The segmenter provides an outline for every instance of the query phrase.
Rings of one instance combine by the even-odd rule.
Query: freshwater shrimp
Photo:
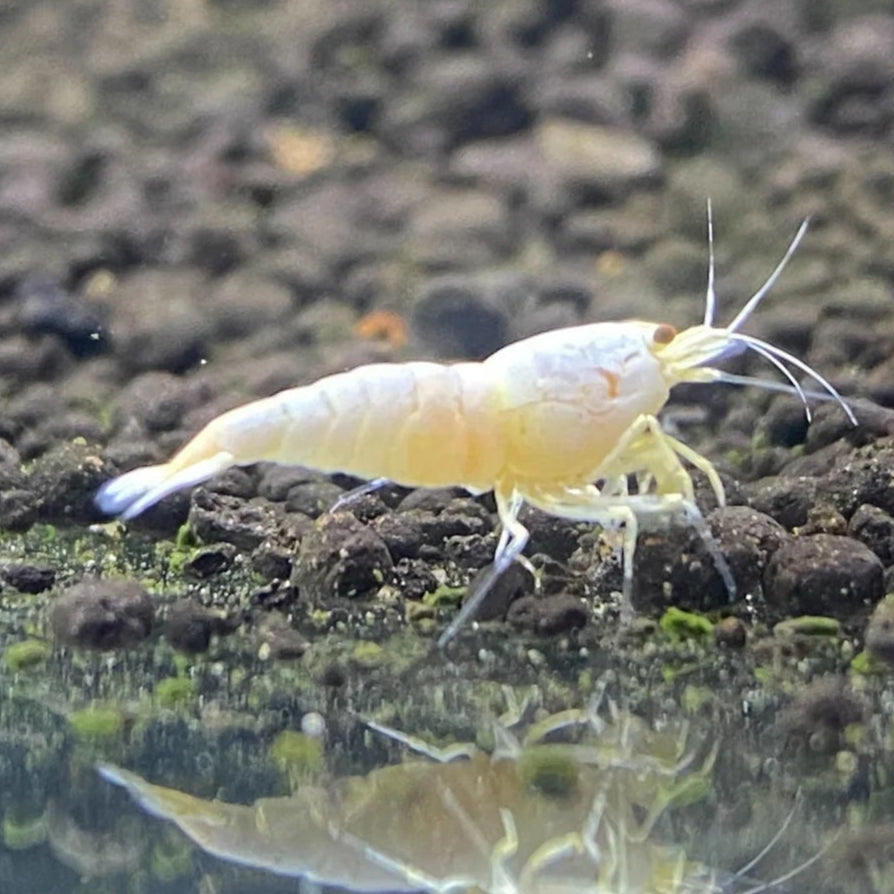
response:
[[[103,512],[130,520],[171,493],[198,484],[233,466],[268,461],[373,479],[372,488],[387,480],[408,487],[461,487],[474,495],[494,491],[501,532],[492,565],[437,642],[443,647],[474,614],[496,581],[521,556],[529,536],[518,515],[525,502],[553,516],[623,528],[622,606],[632,612],[633,565],[639,519],[666,521],[679,516],[701,533],[733,599],[736,584],[694,501],[693,483],[684,461],[705,474],[721,507],[726,503],[722,484],[712,462],[663,430],[657,417],[675,385],[684,382],[746,384],[798,395],[810,420],[807,396],[835,400],[855,426],[854,414],[831,383],[799,358],[741,330],[776,282],[806,233],[806,219],[769,277],[726,326],[715,326],[713,224],[708,204],[708,277],[704,322],[678,332],[671,324],[636,320],[587,324],[542,333],[508,345],[482,361],[445,364],[431,362],[381,363],[363,366],[238,407],[214,419],[166,463],[137,468],[102,485],[95,502]],[[712,364],[750,349],[774,366],[788,384],[726,373]],[[819,395],[803,390],[790,366],[809,377],[823,390]],[[636,493],[628,492],[628,479],[636,481]]]

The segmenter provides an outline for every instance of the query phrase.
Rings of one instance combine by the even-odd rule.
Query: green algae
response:
[[[671,640],[680,641],[690,639],[706,639],[712,635],[714,624],[702,614],[686,611],[671,605],[664,613],[659,621],[660,628]]]
[[[576,790],[578,779],[578,764],[565,746],[555,745],[529,746],[524,749],[517,762],[519,777],[527,788],[547,796],[558,798],[567,797]]]
[[[407,602],[405,609],[405,616],[408,623],[419,625],[428,621],[434,621],[436,613],[436,608],[432,605],[427,604],[423,602]]]
[[[353,662],[363,668],[368,669],[379,667],[386,661],[385,650],[377,643],[370,641],[361,641],[354,646],[351,656]]]
[[[45,642],[34,639],[28,639],[8,646],[3,653],[3,659],[8,669],[13,672],[27,671],[35,668],[44,663],[51,653],[51,647]]]
[[[7,849],[15,851],[27,850],[44,842],[46,838],[46,826],[43,813],[37,816],[25,817],[17,817],[12,811],[8,811],[3,815],[2,826],[2,842]]]
[[[161,707],[173,709],[188,707],[195,699],[197,695],[195,682],[183,676],[163,678],[155,686],[155,699]]]
[[[90,745],[102,745],[116,742],[122,737],[125,726],[125,718],[121,711],[113,706],[96,705],[74,711],[68,715],[68,722],[75,736],[80,742]]]
[[[442,585],[435,590],[425,593],[422,598],[422,604],[434,607],[454,607],[460,604],[468,588],[462,587]]]
[[[890,673],[890,668],[889,664],[873,655],[867,650],[863,650],[856,655],[850,662],[850,668],[853,673],[864,676],[879,675],[884,675]]]
[[[308,780],[319,776],[325,768],[323,741],[318,737],[311,736],[292,730],[284,730],[275,737],[269,749],[268,756],[270,762],[278,771],[291,790],[295,790],[299,785]]]
[[[834,618],[822,616],[805,615],[783,620],[775,625],[773,629],[774,635],[781,637],[802,636],[837,637],[841,632],[840,622]]]
[[[154,879],[164,884],[168,885],[191,874],[193,859],[193,845],[179,834],[166,831],[162,838],[153,845],[149,858],[149,872]]]
[[[189,522],[184,522],[179,528],[175,536],[174,544],[176,549],[181,550],[188,551],[193,549],[199,545],[199,541],[191,527]]]

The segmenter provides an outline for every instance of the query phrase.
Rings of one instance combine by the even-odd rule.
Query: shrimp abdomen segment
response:
[[[385,478],[409,486],[464,486],[473,491],[490,490],[503,464],[504,452],[499,426],[494,424],[494,391],[486,369],[479,363],[448,365],[420,362],[401,364],[375,364],[322,379],[311,385],[290,389],[232,410],[211,421],[167,463],[135,470],[106,483],[95,498],[103,512],[131,518],[173,492],[199,483],[232,466],[267,461],[298,465],[326,472],[343,472],[367,478]]]
[[[493,390],[485,369],[476,363],[450,365],[422,362],[399,364],[375,364],[323,379],[311,386],[289,390],[269,399],[277,403],[283,416],[283,435],[275,456],[264,456],[279,462],[301,464],[327,472],[338,471],[368,478],[386,478],[410,486],[445,486],[460,483],[473,489],[490,490],[502,463],[503,449],[497,428],[493,421]]]

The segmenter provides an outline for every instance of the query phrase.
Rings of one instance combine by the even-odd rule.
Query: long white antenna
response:
[[[735,332],[744,323],[773,286],[781,274],[797,248],[805,234],[809,223],[809,218],[805,218],[782,259],[766,281],[750,299],[726,329],[730,332]]]
[[[707,199],[707,221],[709,256],[709,263],[708,280],[706,294],[706,302],[704,322],[704,326],[711,327],[713,324],[716,302],[715,285],[715,274],[714,241],[712,207],[711,198]]]

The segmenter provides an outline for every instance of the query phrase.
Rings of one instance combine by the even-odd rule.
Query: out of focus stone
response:
[[[148,637],[152,630],[154,617],[154,606],[150,594],[136,582],[127,580],[89,578],[66,589],[54,599],[50,609],[50,624],[56,639],[65,645],[104,650],[126,648],[136,645]]]
[[[10,562],[0,566],[0,577],[6,584],[23,593],[36,594],[51,588],[55,582],[55,569],[51,566],[37,563],[21,562]]]
[[[894,594],[889,594],[877,604],[868,622],[865,633],[865,648],[874,657],[894,665]]]
[[[635,185],[658,181],[662,172],[662,162],[659,154],[650,142],[625,130],[586,124],[569,120],[547,119],[536,125],[535,134],[542,156],[545,175],[556,180],[561,188],[570,194],[578,194],[581,199],[591,196],[622,196]]]

